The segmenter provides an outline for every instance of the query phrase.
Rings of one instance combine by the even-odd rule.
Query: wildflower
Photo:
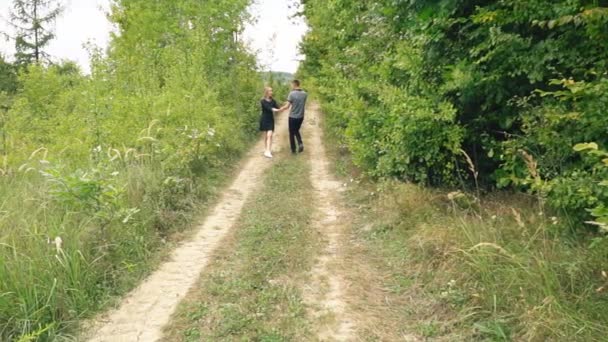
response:
[[[62,241],[61,237],[57,236],[54,240],[54,242],[56,249],[57,253],[59,253],[62,249],[62,245],[63,241]]]
[[[126,214],[122,221],[125,224],[129,222],[135,214],[139,213],[140,211],[140,209],[136,208],[131,208],[126,211]]]
[[[524,228],[525,226],[525,225],[522,219],[520,214],[516,209],[512,208],[511,209],[511,210],[516,221],[519,227]]]
[[[188,134],[187,137],[191,139],[198,139],[199,135],[200,137],[200,133],[197,129],[193,129],[191,132],[191,134]]]
[[[454,191],[447,194],[448,199],[451,201],[456,200],[454,199],[460,198],[465,196],[462,192],[458,191]]]

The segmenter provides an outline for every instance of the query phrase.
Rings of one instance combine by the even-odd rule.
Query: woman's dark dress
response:
[[[263,99],[261,101],[262,112],[260,122],[260,131],[274,131],[274,115],[272,110],[273,108],[278,109],[278,105],[274,99],[269,100]]]

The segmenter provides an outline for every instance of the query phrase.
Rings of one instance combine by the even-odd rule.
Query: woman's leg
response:
[[[267,134],[267,131],[263,131],[264,142],[265,146],[264,153],[267,153],[269,150]]]
[[[273,131],[269,130],[264,132],[265,147],[264,156],[268,158],[272,158],[271,148],[272,142],[272,135]]]
[[[272,144],[273,132],[274,131],[270,130],[266,132],[266,141],[267,151],[270,152],[272,151]]]

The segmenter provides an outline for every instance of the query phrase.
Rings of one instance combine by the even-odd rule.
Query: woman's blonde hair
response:
[[[269,86],[265,86],[264,89],[263,98],[267,98],[267,96],[270,90],[271,92],[272,88]]]

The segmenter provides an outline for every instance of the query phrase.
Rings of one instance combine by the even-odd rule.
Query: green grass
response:
[[[311,333],[300,291],[299,285],[312,265],[312,259],[317,247],[315,231],[309,227],[313,206],[311,187],[309,177],[309,167],[304,158],[288,158],[276,163],[267,174],[263,187],[246,204],[232,236],[224,244],[222,250],[185,302],[181,304],[173,322],[167,330],[166,341],[198,341],[211,340],[234,341],[287,341],[306,340]]]
[[[23,340],[51,341],[72,336],[82,319],[88,318],[131,289],[161,261],[175,241],[188,231],[190,224],[214,198],[218,187],[229,178],[231,167],[238,158],[234,156],[227,160],[224,166],[209,170],[197,183],[184,188],[168,182],[162,170],[151,165],[128,164],[114,176],[102,175],[85,181],[85,177],[44,177],[38,172],[20,173],[0,178],[0,341]],[[89,191],[100,190],[99,196],[94,198],[87,195]],[[62,238],[60,248],[53,242],[58,237]],[[66,186],[58,185],[58,181],[65,182]]]
[[[344,180],[355,179],[344,198],[354,216],[352,257],[355,263],[370,263],[371,274],[355,276],[351,282],[363,284],[360,288],[378,288],[378,292],[354,302],[361,308],[374,312],[374,303],[369,298],[380,297],[376,323],[360,326],[361,336],[371,340],[385,340],[408,334],[439,341],[604,341],[608,335],[608,278],[605,274],[608,257],[608,239],[593,235],[574,237],[564,236],[561,217],[540,210],[537,200],[528,196],[497,192],[485,196],[479,205],[470,195],[452,200],[448,198],[449,192],[393,181],[377,181],[365,178],[352,165],[348,152],[340,146],[338,137],[326,126],[326,135],[335,173]],[[395,334],[386,333],[378,322],[394,328]]]
[[[427,190],[414,185],[394,182],[378,184],[364,182],[352,188],[346,197],[351,199],[350,206],[360,211],[352,233],[363,246],[362,253],[353,257],[371,262],[383,281],[382,286],[393,303],[401,303],[393,311],[396,315],[387,319],[394,320],[407,331],[416,332],[421,336],[454,340],[475,340],[508,341],[514,340],[601,341],[608,335],[608,297],[602,288],[608,281],[601,273],[606,267],[608,240],[600,239],[590,248],[591,239],[572,240],[563,237],[551,218],[539,214],[534,201],[528,198],[506,194],[497,194],[484,200],[479,209],[463,208],[453,204],[444,192]],[[408,302],[404,298],[415,298]]]

